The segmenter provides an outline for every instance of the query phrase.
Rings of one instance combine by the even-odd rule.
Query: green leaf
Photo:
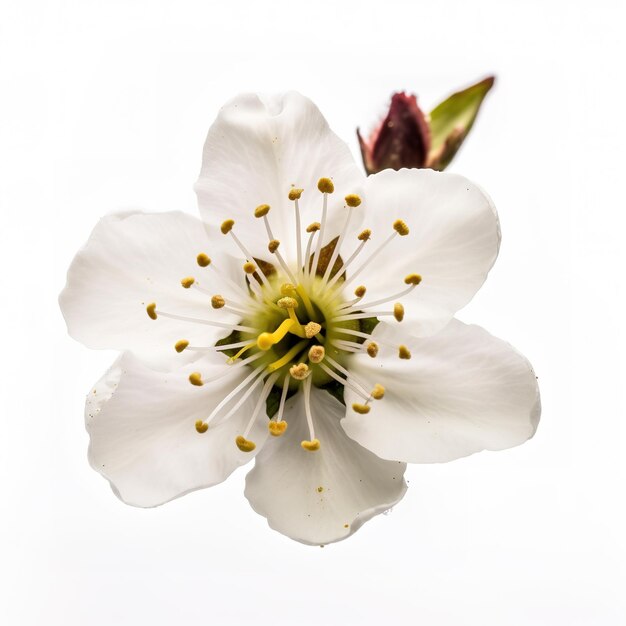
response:
[[[453,94],[434,108],[430,113],[431,146],[428,158],[428,167],[442,171],[450,163],[470,131],[485,97],[494,84],[495,78],[491,76],[463,90]]]

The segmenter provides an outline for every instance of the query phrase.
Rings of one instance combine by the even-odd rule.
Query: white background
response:
[[[625,262],[623,4],[606,1],[519,2],[281,1],[16,1],[0,3],[1,400],[0,459],[0,623],[12,625],[260,624],[283,625],[422,624],[427,625],[534,626],[621,625],[626,618],[625,582],[624,289]],[[242,497],[244,468],[225,483],[149,511],[124,506],[86,462],[87,437],[82,422],[84,395],[115,355],[90,351],[68,338],[56,301],[72,257],[102,213],[129,206],[196,211],[193,192],[204,136],[220,105],[239,91],[298,89],[315,100],[336,130],[357,153],[354,126],[373,126],[393,89],[415,90],[427,110],[448,92],[492,72],[499,76],[472,134],[452,168],[484,185],[499,207],[503,232],[502,253],[484,288],[460,316],[512,342],[532,360],[540,379],[544,411],[537,437],[516,450],[482,454],[444,465],[409,467],[409,493],[390,515],[377,517],[347,541],[323,548],[302,546],[268,529]]]

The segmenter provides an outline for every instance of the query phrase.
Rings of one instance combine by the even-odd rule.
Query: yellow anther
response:
[[[281,295],[293,297],[294,296],[296,292],[296,286],[290,283],[285,283],[280,286]]]
[[[195,279],[192,277],[186,277],[182,279],[181,280],[181,285],[186,289],[190,288],[195,282]]]
[[[321,330],[321,325],[315,322],[311,321],[304,326],[304,330],[306,338],[310,339],[317,335]]]
[[[152,302],[154,303],[149,303],[146,307],[146,311],[148,315],[152,320],[156,320],[157,318],[156,307],[156,303]]]
[[[362,201],[359,195],[355,194],[350,194],[346,196],[345,197],[345,201],[348,207],[358,207],[361,203]]]
[[[268,427],[269,431],[272,436],[277,437],[281,436],[286,430],[288,426],[287,422],[283,420],[277,422],[272,420],[268,423]]]
[[[393,229],[401,236],[405,236],[409,234],[409,229],[406,223],[402,220],[398,219],[393,224]]]
[[[358,298],[362,298],[365,295],[366,291],[366,287],[363,285],[357,287],[354,291],[354,295],[358,297]]]
[[[374,342],[370,342],[367,346],[366,350],[368,355],[372,358],[374,358],[377,356],[379,349],[379,345]]]
[[[184,351],[188,346],[189,345],[189,341],[185,340],[180,340],[176,342],[175,347],[176,352],[180,353]]]
[[[195,428],[197,432],[201,434],[206,432],[210,426],[201,420],[197,420],[195,423]]]
[[[294,321],[290,319],[286,319],[281,324],[273,333],[264,332],[257,337],[256,344],[260,349],[265,351],[270,349],[275,344],[280,342],[289,331],[294,324]]]
[[[229,233],[232,229],[235,223],[233,219],[228,219],[224,221],[223,221],[220,227],[221,232],[225,235]]]
[[[405,284],[412,285],[417,285],[421,283],[422,279],[422,277],[418,274],[408,274],[404,279]]]
[[[202,267],[206,267],[211,264],[211,260],[210,258],[207,254],[203,253],[199,253],[201,254],[198,254],[196,260],[198,265]]]
[[[306,346],[308,342],[307,340],[303,340],[294,346],[278,360],[273,362],[266,367],[267,371],[271,373],[277,370],[286,365],[302,351]]]
[[[219,309],[225,306],[225,300],[222,295],[217,294],[211,297],[211,304],[214,309]]]
[[[194,372],[189,375],[189,381],[192,385],[197,386],[201,386],[204,384],[202,380],[201,374],[198,372]]]
[[[309,376],[311,372],[307,364],[303,363],[298,363],[297,365],[293,365],[289,370],[290,376],[296,380],[304,380]]]
[[[320,449],[320,443],[318,439],[314,439],[310,441],[305,440],[301,442],[301,447],[306,450],[311,452],[316,451]]]
[[[394,306],[393,310],[393,314],[395,318],[398,322],[400,322],[404,319],[404,315],[405,311],[403,305],[400,303],[395,303]]]
[[[322,493],[324,491],[324,487],[322,486],[318,486],[317,488],[317,492],[320,493]]]
[[[362,414],[366,414],[370,412],[370,406],[366,404],[354,403],[352,405],[352,409],[357,413]]]
[[[300,188],[297,188],[293,187],[289,192],[288,196],[290,201],[294,201],[300,198],[304,190]]]
[[[323,193],[329,193],[329,194],[334,192],[334,185],[331,179],[326,177],[324,177],[319,179],[318,184],[318,190]]]
[[[307,226],[306,231],[308,233],[312,233],[317,231],[321,229],[321,224],[318,222],[314,222]]]
[[[256,448],[256,444],[240,435],[236,437],[235,442],[238,448],[243,452],[251,452]]]
[[[379,384],[375,384],[374,388],[371,393],[372,398],[378,400],[383,398],[385,394],[385,387]]]
[[[371,230],[369,229],[365,229],[358,235],[357,239],[361,241],[366,241],[370,239],[371,235]]]
[[[324,347],[319,345],[315,345],[310,348],[309,353],[309,358],[311,362],[315,364],[320,363],[324,359],[325,355],[325,351]]]
[[[280,244],[280,240],[274,239],[269,242],[268,247],[269,252],[273,254],[278,248]]]
[[[254,212],[255,217],[258,218],[265,217],[263,216],[267,215],[270,210],[270,205],[266,204],[262,204],[257,207]]]
[[[345,523],[344,525],[344,529],[345,527],[346,529],[349,528],[349,524],[347,523]]]
[[[277,305],[281,308],[286,309],[294,309],[298,307],[298,302],[294,297],[286,296],[281,298],[277,301]]]
[[[257,269],[255,264],[249,261],[247,261],[243,266],[244,272],[247,274],[253,274],[256,270]]]
[[[398,355],[400,359],[405,359],[407,360],[411,358],[411,353],[407,347],[403,345],[400,345],[398,349]]]

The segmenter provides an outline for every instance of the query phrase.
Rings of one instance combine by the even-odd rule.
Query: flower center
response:
[[[229,367],[248,367],[249,375],[218,404],[208,417],[195,423],[198,433],[205,433],[212,424],[222,423],[238,410],[255,389],[263,385],[248,425],[236,439],[236,445],[244,452],[251,452],[257,446],[248,437],[258,417],[265,412],[271,418],[268,426],[270,434],[277,437],[285,432],[288,424],[282,419],[287,398],[302,389],[310,437],[300,443],[305,450],[314,451],[320,448],[320,441],[316,438],[310,403],[311,385],[326,389],[342,402],[345,386],[362,399],[350,407],[357,413],[369,413],[372,401],[383,399],[385,391],[382,385],[361,380],[348,370],[353,353],[365,352],[375,359],[379,349],[371,334],[380,317],[389,316],[401,323],[405,307],[397,301],[389,311],[374,308],[399,299],[414,289],[422,281],[418,273],[404,277],[404,288],[390,297],[367,303],[362,303],[367,291],[366,286],[348,287],[396,237],[409,235],[409,229],[402,220],[394,221],[392,232],[355,271],[347,273],[370,239],[371,231],[365,230],[357,234],[358,246],[345,262],[339,253],[348,233],[353,212],[362,202],[357,194],[345,195],[346,217],[341,234],[327,243],[325,236],[328,208],[328,196],[335,191],[332,179],[322,177],[317,184],[322,196],[321,221],[312,223],[302,231],[299,202],[303,189],[291,188],[288,199],[293,202],[295,215],[296,258],[290,263],[281,254],[279,241],[274,236],[269,219],[270,205],[264,204],[255,208],[254,217],[262,221],[268,238],[268,251],[276,260],[271,263],[254,257],[235,233],[235,221],[230,219],[221,223],[221,233],[230,238],[243,257],[242,269],[245,275],[245,286],[230,281],[206,253],[197,254],[197,262],[200,267],[218,273],[221,280],[230,283],[237,295],[231,298],[209,292],[195,277],[185,277],[180,282],[185,289],[198,289],[209,297],[215,314],[209,319],[194,319],[158,310],[154,302],[145,307],[149,317],[155,321],[159,316],[224,328],[224,337],[213,346],[191,346],[184,338],[176,343],[175,350],[217,351],[226,355]],[[227,375],[230,369],[220,376],[205,380],[199,371],[188,376],[191,385],[200,386]],[[237,315],[240,321],[235,325],[219,320],[219,311]],[[410,358],[410,351],[404,346],[398,346],[398,358]]]

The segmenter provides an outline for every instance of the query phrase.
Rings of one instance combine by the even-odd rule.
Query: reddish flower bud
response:
[[[364,140],[357,128],[357,132],[363,160],[368,175],[389,168],[397,170],[401,168],[423,168],[426,164],[431,142],[429,126],[424,114],[418,106],[416,96],[402,92],[393,94],[388,113],[380,125],[373,131],[368,140]]]

